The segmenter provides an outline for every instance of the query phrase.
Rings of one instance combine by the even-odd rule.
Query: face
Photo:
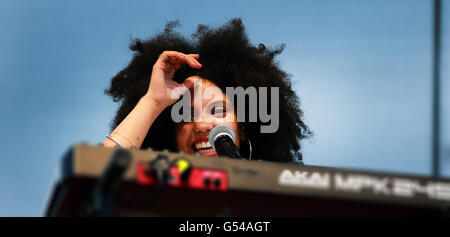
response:
[[[196,76],[197,82],[192,90],[191,88],[191,114],[197,116],[192,116],[191,122],[183,122],[178,124],[176,130],[176,138],[178,149],[188,154],[192,154],[198,152],[202,156],[217,156],[216,152],[208,142],[208,134],[215,126],[222,125],[226,125],[233,129],[236,136],[235,143],[240,148],[240,140],[243,136],[242,132],[237,122],[237,117],[229,99],[215,84],[205,79],[200,79]]]

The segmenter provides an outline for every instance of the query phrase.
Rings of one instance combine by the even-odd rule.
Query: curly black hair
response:
[[[300,151],[300,140],[309,137],[312,133],[302,120],[303,113],[299,105],[299,100],[292,88],[290,75],[280,69],[274,58],[284,50],[284,44],[271,49],[260,43],[256,48],[251,44],[248,38],[240,18],[231,20],[223,26],[213,29],[205,25],[199,25],[190,40],[173,30],[179,25],[179,21],[169,22],[166,26],[164,32],[157,34],[147,40],[134,39],[128,47],[135,53],[128,66],[122,70],[112,78],[110,87],[105,90],[105,94],[111,96],[115,102],[122,102],[111,125],[111,130],[118,126],[132,110],[141,98],[147,92],[152,68],[162,51],[176,51],[188,54],[195,53],[200,55],[199,61],[204,65],[199,69],[194,69],[184,65],[175,74],[173,80],[180,83],[190,76],[195,75],[210,80],[225,92],[226,87],[279,87],[279,129],[274,133],[260,133],[260,126],[266,124],[259,120],[255,122],[243,122],[239,124],[245,127],[245,134],[252,144],[252,157],[263,160],[282,162],[291,162],[302,163],[302,155]],[[160,114],[151,127],[142,144],[141,149],[149,148],[161,150],[177,151],[175,136],[176,123],[170,117],[171,105]]]

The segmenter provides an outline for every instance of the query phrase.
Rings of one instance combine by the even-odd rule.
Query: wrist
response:
[[[159,114],[160,113],[165,109],[165,106],[163,105],[155,99],[148,93],[141,98],[141,100],[142,100],[149,104],[149,106]]]

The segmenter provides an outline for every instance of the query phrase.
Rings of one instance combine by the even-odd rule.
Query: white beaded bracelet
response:
[[[114,142],[122,148],[124,148],[124,146],[117,141],[117,140],[112,137],[108,135],[105,136]]]

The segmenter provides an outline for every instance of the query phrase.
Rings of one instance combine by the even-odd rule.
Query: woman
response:
[[[299,107],[299,101],[292,88],[289,76],[277,66],[274,57],[282,52],[284,45],[274,49],[268,49],[261,43],[257,48],[248,41],[241,19],[234,19],[221,27],[214,29],[200,24],[191,41],[173,31],[179,22],[174,22],[167,24],[164,32],[145,41],[135,40],[130,47],[135,53],[131,63],[113,78],[110,87],[104,92],[121,105],[111,126],[113,130],[102,144],[109,147],[120,145],[126,148],[134,147],[143,149],[151,147],[156,150],[182,151],[189,154],[198,153],[204,156],[213,156],[217,155],[207,142],[207,137],[210,130],[218,125],[225,124],[231,127],[236,135],[235,143],[243,156],[253,159],[286,162],[302,162],[299,141],[312,134],[302,120],[302,111]],[[227,87],[269,87],[279,88],[279,126],[275,133],[261,133],[260,129],[265,123],[258,117],[256,122],[247,120],[243,122],[237,120],[236,109],[225,92]],[[205,115],[199,119],[194,116],[193,120],[175,123],[171,115],[172,106],[186,91],[193,92],[196,87],[203,89],[211,88],[220,89],[222,94],[206,98],[204,94],[194,94],[191,99],[192,113]],[[208,107],[213,101],[219,104],[212,110]],[[247,115],[249,111],[249,106],[245,106]],[[268,96],[257,100],[272,98]],[[231,119],[223,121],[224,116]]]

